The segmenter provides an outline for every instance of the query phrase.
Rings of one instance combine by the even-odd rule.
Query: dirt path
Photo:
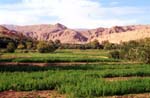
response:
[[[66,98],[66,96],[58,93],[55,91],[46,90],[44,91],[20,91],[22,92],[16,91],[8,91],[0,92],[0,98]]]

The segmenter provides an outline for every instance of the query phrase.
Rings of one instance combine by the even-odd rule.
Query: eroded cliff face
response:
[[[13,37],[11,38],[16,37],[18,37],[19,38],[23,36],[22,33],[18,32],[14,30],[10,30],[5,27],[0,25],[0,37],[6,36],[9,37]]]
[[[10,31],[22,32],[24,35],[30,37],[34,39],[41,40],[54,40],[58,39],[59,40],[63,43],[86,43],[92,41],[96,39],[100,42],[107,40],[114,43],[118,43],[124,41],[134,40],[138,39],[142,39],[146,37],[150,37],[150,25],[139,25],[121,26],[115,26],[111,28],[102,28],[102,27],[94,29],[72,29],[68,28],[65,26],[59,23],[58,23],[54,25],[47,24],[37,25],[19,26],[11,25],[2,25],[6,27],[5,29],[9,30]]]

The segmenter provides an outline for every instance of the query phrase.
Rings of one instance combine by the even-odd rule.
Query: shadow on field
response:
[[[65,66],[57,66],[59,65],[55,66],[57,65],[53,66],[39,66],[25,65],[20,65],[22,66],[18,65],[0,65],[0,72],[28,72],[41,71],[56,70],[86,70],[93,69],[93,67],[92,66],[80,65]]]

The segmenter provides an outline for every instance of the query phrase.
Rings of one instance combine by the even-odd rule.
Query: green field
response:
[[[7,53],[1,54],[1,58],[0,61],[3,62],[116,62],[120,60],[117,60],[108,58],[108,51],[100,50],[69,50],[65,49],[67,50],[57,50],[56,52],[52,53],[47,53],[43,54],[39,53]]]
[[[56,62],[91,62],[90,64],[86,64],[78,65],[74,64],[70,66],[46,66],[42,67],[36,66],[28,66],[24,65],[20,66],[10,66],[0,65],[0,91],[6,91],[10,90],[21,91],[44,90],[53,90],[57,91],[62,94],[67,94],[68,98],[94,98],[94,97],[119,95],[134,94],[150,92],[150,65],[146,64],[132,64],[127,63],[123,60],[117,60],[108,58],[108,51],[100,50],[59,50],[54,53],[49,54],[29,53],[7,53],[1,54],[1,60],[12,62],[12,61],[19,60],[16,62],[28,62],[30,59],[30,62],[39,62],[49,62],[47,63]],[[54,58],[56,60],[50,60]],[[106,63],[100,63],[104,61]],[[93,62],[97,62],[96,64]],[[113,62],[112,64],[109,62]],[[124,78],[126,79],[119,79]]]

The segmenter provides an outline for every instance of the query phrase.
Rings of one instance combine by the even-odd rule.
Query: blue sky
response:
[[[104,2],[102,3],[106,6],[110,6],[108,5],[112,2],[119,2],[115,5],[120,6],[131,6],[140,7],[144,6],[142,7],[149,6],[150,2],[150,0],[98,0],[96,1],[102,2]]]
[[[50,24],[61,23],[71,28],[88,28],[105,27],[109,27],[117,25],[122,25],[143,24],[150,24],[150,11],[149,13],[150,7],[150,0],[0,0],[0,24],[11,24],[22,25],[43,24]]]

